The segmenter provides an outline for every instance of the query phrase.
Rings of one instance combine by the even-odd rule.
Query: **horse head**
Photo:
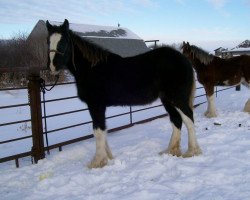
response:
[[[204,50],[194,45],[190,45],[189,42],[185,43],[184,41],[183,44],[181,48],[182,49],[182,53],[192,62],[195,67],[199,67],[199,65],[208,65],[213,61],[214,57],[212,54],[210,54]]]
[[[50,68],[51,72],[51,74],[56,75],[58,74],[60,70],[65,69],[70,60],[71,56],[71,47],[72,49],[69,33],[69,23],[67,19],[66,18],[64,22],[61,26],[51,25],[47,19],[46,24],[48,32],[48,36],[47,40],[48,44],[48,68]]]
[[[193,53],[191,49],[191,46],[188,41],[187,44],[184,40],[181,48],[182,52],[182,53],[190,59],[194,58],[193,57]]]

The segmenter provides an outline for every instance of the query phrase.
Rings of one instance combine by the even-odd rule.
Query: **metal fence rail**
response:
[[[42,131],[43,138],[47,139],[47,135],[60,131],[76,127],[81,126],[87,125],[93,122],[90,120],[75,124],[68,125],[68,126],[51,129],[47,131],[46,122],[44,125],[44,120],[49,120],[59,116],[65,116],[74,113],[83,112],[89,110],[87,108],[74,110],[47,115],[46,114],[47,107],[46,106],[48,103],[61,101],[70,100],[78,98],[77,96],[68,96],[70,97],[65,97],[46,100],[45,99],[40,100],[40,105],[43,105],[43,116],[41,116],[41,120],[43,120],[43,126]],[[152,106],[142,108],[134,110],[130,106],[128,111],[118,114],[116,114],[106,117],[106,119],[112,119],[117,118],[123,116],[129,116],[129,123],[118,127],[113,128],[107,131],[110,133],[130,127],[134,126],[136,124],[145,123],[151,121],[155,119],[160,118],[167,116],[167,114],[162,114],[152,117],[146,118],[142,120],[136,121],[133,120],[135,113],[139,113],[148,110],[150,110],[163,106],[160,104]],[[93,137],[92,133],[84,136],[75,138],[70,140],[58,143],[51,145],[43,146],[42,150],[44,151],[59,148],[59,151],[61,151],[63,146],[88,139]],[[9,161],[14,160],[17,168],[19,165],[19,159],[25,157],[29,156],[34,157],[34,148],[29,151],[1,158],[0,159],[0,163]],[[2,144],[6,144],[22,140],[26,140],[32,138],[33,140],[33,135],[29,135],[27,136],[21,137],[0,141],[0,145]],[[2,123],[0,124],[0,128],[4,126],[9,126],[13,125],[27,122],[31,122],[31,119],[24,119],[10,122]],[[17,108],[25,106],[31,106],[30,102],[28,103],[17,104],[9,105],[5,105],[0,107],[0,111],[4,109]],[[21,88],[8,89],[0,89],[0,93],[2,91],[28,89],[26,86]],[[233,87],[224,88],[219,90],[218,91],[216,87],[216,96],[218,92],[221,92],[233,88]],[[202,101],[197,103],[196,103],[195,107],[202,104],[207,101]],[[197,98],[205,96],[205,93],[196,96],[195,98]],[[72,83],[64,83],[59,85],[75,84],[71,82]],[[197,87],[196,90],[203,89],[203,87]]]

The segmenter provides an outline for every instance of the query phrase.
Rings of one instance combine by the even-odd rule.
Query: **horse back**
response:
[[[226,59],[218,58],[220,57],[215,57],[213,61],[209,64],[208,65],[203,67],[197,74],[198,76],[198,80],[203,84],[211,84],[220,86],[229,85],[234,85],[240,83],[242,78],[245,78],[246,80],[250,80],[250,56],[242,55],[243,56],[238,56]]]
[[[106,63],[102,63],[92,68],[90,75],[88,77],[88,88],[91,99],[102,100],[107,105],[141,105],[150,103],[158,98],[162,94],[169,96],[175,96],[180,90],[184,91],[183,88],[185,88],[186,95],[182,95],[188,97],[190,94],[193,82],[193,70],[191,65],[187,59],[179,52],[168,47],[164,47],[135,56],[126,58],[110,57]],[[98,98],[93,95],[99,95]]]

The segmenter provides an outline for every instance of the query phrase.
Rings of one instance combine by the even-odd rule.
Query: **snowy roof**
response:
[[[220,47],[214,50],[216,52],[221,52],[227,50],[226,48]]]
[[[229,50],[230,49],[226,49],[221,47],[214,50],[216,55],[219,56],[228,55],[233,56],[246,55],[250,55],[250,41],[248,40],[246,40],[244,41],[235,47]]]
[[[250,47],[248,48],[236,48],[226,51],[229,52],[233,52],[246,51],[250,51]]]
[[[235,48],[228,50],[229,49],[225,49],[221,51],[220,52],[220,53],[225,54],[230,53],[234,55],[249,55],[250,53],[250,48]]]
[[[231,52],[250,52],[250,40],[246,40],[244,41],[235,47],[229,50],[226,48],[220,47],[214,50],[215,51],[220,51],[225,53],[229,52],[233,53]]]
[[[78,34],[78,35],[86,37],[91,37],[106,38],[133,39],[142,40],[140,37],[128,29],[123,27],[105,26],[96,25],[84,24],[80,24],[70,23],[70,29]],[[52,22],[49,22],[53,25],[61,25],[61,22],[50,21]]]
[[[150,50],[146,45],[144,41],[137,35],[130,30],[126,28],[122,27],[102,26],[82,24],[78,24],[70,23],[70,29],[80,36],[85,38],[98,45],[110,51],[123,57],[129,57],[144,53]],[[47,57],[47,41],[46,43],[48,33],[47,32],[46,24],[44,20],[39,20],[30,34],[28,39],[33,40],[39,48],[40,54],[44,54],[44,57]],[[63,23],[51,21],[50,23],[53,25],[59,25]],[[45,58],[44,66],[47,62]]]
[[[246,40],[244,41],[235,47],[236,48],[249,48],[250,46],[250,40]]]

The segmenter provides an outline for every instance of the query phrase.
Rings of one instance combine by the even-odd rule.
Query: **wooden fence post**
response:
[[[32,155],[34,158],[35,163],[36,163],[41,159],[45,158],[44,145],[43,133],[42,118],[41,102],[40,87],[40,76],[36,74],[32,74],[28,76],[29,83],[28,81],[28,86],[29,100],[31,116],[32,135],[33,145],[31,152],[32,150]]]

